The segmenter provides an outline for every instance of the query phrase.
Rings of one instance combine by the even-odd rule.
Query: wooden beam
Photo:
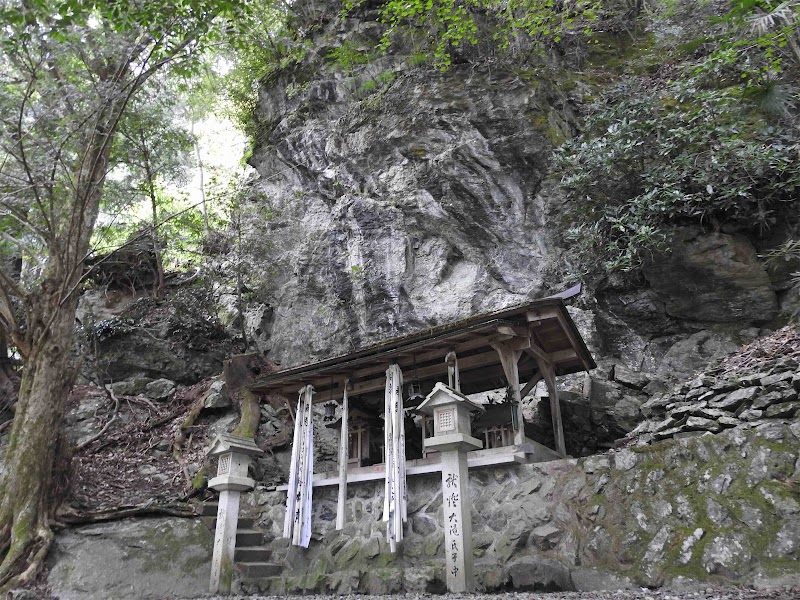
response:
[[[525,385],[520,392],[520,398],[525,398],[533,389],[543,378],[542,373],[536,373]]]
[[[574,351],[580,359],[584,366],[584,370],[588,371],[591,370],[591,366],[584,356],[581,356],[583,347],[582,341],[576,338],[571,328],[559,310],[557,313],[557,318],[564,332],[567,336]]]
[[[492,351],[474,355],[459,359],[459,367],[460,371],[465,371],[498,362],[496,352]],[[371,379],[353,384],[352,393],[353,396],[380,390],[384,388],[385,384],[385,376],[377,378]],[[447,374],[448,365],[443,361],[416,370],[416,375],[409,373],[409,377],[424,378]]]
[[[566,456],[563,428],[555,372],[553,366],[543,361],[539,361],[539,368],[544,377],[550,398],[550,402],[554,432],[557,452],[563,457],[567,457]]]
[[[550,353],[546,353],[537,346],[542,353],[546,356],[553,365],[557,365],[560,363],[576,359],[581,360],[579,355],[575,353],[572,349],[562,350]],[[542,360],[542,357],[536,354],[537,353],[532,349],[525,349],[526,352],[537,360]]]
[[[516,352],[519,352],[529,347],[531,342],[530,337],[513,337],[513,338],[500,342],[491,342],[489,345],[494,348],[499,344]]]
[[[562,311],[556,307],[541,307],[527,312],[526,317],[530,324],[540,323],[547,320],[556,320],[567,339],[572,347],[574,353],[579,359],[587,371],[591,369],[591,365],[583,354],[583,343],[574,334]]]
[[[526,313],[526,317],[529,323],[534,324],[553,319],[557,319],[556,315],[552,314],[550,307],[546,307],[548,308],[532,310]]]
[[[525,338],[529,337],[529,330],[525,327],[505,324],[497,326],[497,330],[499,334],[508,336],[513,337],[520,337]]]
[[[517,427],[514,433],[514,444],[522,444],[524,441],[524,421],[522,411],[519,379],[518,362],[522,352],[512,340],[505,342],[496,342],[492,344],[500,358],[501,363],[508,383],[512,391],[513,401],[515,402]]]
[[[524,349],[535,358],[543,361],[547,363],[552,365],[553,361],[550,355],[544,351],[541,347],[532,342],[531,342],[528,348]]]
[[[291,419],[293,426],[295,422],[295,414],[292,408],[291,402],[290,401],[287,396],[286,401],[286,403]]]

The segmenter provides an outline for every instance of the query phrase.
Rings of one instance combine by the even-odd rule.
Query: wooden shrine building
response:
[[[313,488],[338,485],[336,530],[345,529],[348,483],[384,480],[383,515],[389,552],[395,553],[408,529],[408,477],[437,472],[448,489],[448,564],[448,590],[471,590],[472,573],[468,473],[471,468],[549,461],[567,456],[556,380],[558,376],[592,370],[596,366],[563,301],[580,293],[580,285],[563,293],[394,338],[349,354],[272,373],[248,386],[254,394],[284,396],[292,411],[291,399],[297,396],[288,483],[275,489],[287,491],[282,535],[294,545],[308,548],[312,536]],[[231,565],[235,559],[240,492],[256,485],[246,474],[251,456],[261,454],[253,439],[221,434],[210,454],[219,456],[217,476],[208,485],[220,493],[211,582],[212,592],[231,590]],[[522,401],[542,380],[547,388],[553,431],[552,449],[526,435]],[[327,404],[324,417],[329,425],[340,429],[337,473],[314,473],[315,405]],[[506,392],[500,402],[479,399],[473,395],[500,389]],[[336,405],[341,404],[340,418],[335,421]]]
[[[479,315],[382,342],[355,352],[314,363],[283,370],[264,377],[251,386],[252,391],[261,394],[277,394],[293,400],[308,385],[313,386],[313,404],[341,402],[346,388],[349,402],[347,473],[315,473],[312,486],[336,485],[344,474],[348,483],[383,478],[383,448],[380,440],[387,367],[397,365],[402,372],[402,404],[408,424],[405,430],[407,462],[405,471],[410,475],[435,471],[437,458],[424,452],[421,439],[430,434],[424,418],[413,410],[438,382],[448,383],[465,395],[503,388],[507,388],[507,402],[491,406],[476,423],[485,423],[477,433],[484,442],[484,449],[470,453],[470,466],[550,460],[566,456],[556,381],[557,376],[592,370],[596,366],[563,301],[580,293],[580,285],[558,295]],[[552,449],[526,437],[521,401],[542,379],[546,385],[550,401],[555,443]],[[332,426],[341,427],[341,418]]]

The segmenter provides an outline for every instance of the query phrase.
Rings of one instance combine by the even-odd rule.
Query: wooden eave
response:
[[[316,389],[315,402],[324,402],[341,397],[345,380],[349,380],[348,394],[353,398],[384,391],[386,367],[395,362],[403,369],[405,386],[415,381],[430,390],[437,381],[446,380],[447,366],[443,359],[450,349],[457,353],[462,392],[469,394],[505,386],[505,380],[497,352],[490,344],[528,335],[536,351],[528,350],[519,361],[520,380],[527,381],[537,373],[536,352],[544,353],[553,365],[557,376],[590,370],[596,366],[561,298],[551,297],[472,317],[388,340],[355,352],[314,363],[283,370],[266,376],[250,387],[257,394],[277,394],[292,398],[308,383]]]

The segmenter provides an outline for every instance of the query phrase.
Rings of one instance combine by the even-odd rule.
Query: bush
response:
[[[684,78],[655,85],[652,80],[630,80],[599,98],[590,108],[584,133],[561,147],[556,160],[568,199],[567,238],[574,243],[585,269],[599,266],[603,271],[626,270],[636,267],[646,253],[667,247],[671,230],[680,225],[698,224],[712,228],[762,233],[787,217],[797,217],[800,200],[800,134],[789,124],[769,119],[754,89],[764,81],[717,88],[709,87],[708,64]]]

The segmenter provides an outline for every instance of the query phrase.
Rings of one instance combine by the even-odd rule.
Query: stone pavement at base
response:
[[[645,589],[587,592],[569,592],[555,593],[533,592],[513,592],[493,594],[448,594],[438,595],[413,593],[383,596],[355,595],[331,595],[303,596],[304,600],[387,600],[392,599],[415,600],[427,599],[458,600],[800,600],[800,587],[784,587],[764,590],[759,590],[732,588],[712,588],[688,591],[652,590]],[[288,596],[207,596],[197,600],[286,600]]]

